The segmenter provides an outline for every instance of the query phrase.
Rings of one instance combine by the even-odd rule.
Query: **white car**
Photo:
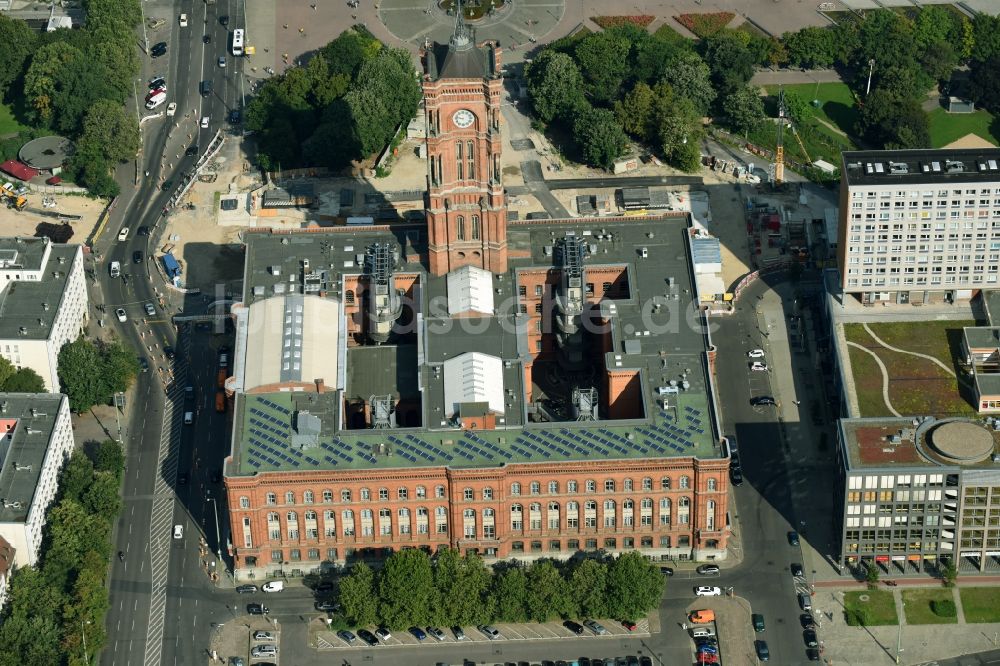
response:
[[[769,369],[766,363],[758,361],[755,361],[750,364],[750,371],[765,372]]]
[[[265,583],[261,588],[263,592],[279,592],[283,590],[284,581],[270,581]]]
[[[127,320],[127,316],[126,311],[122,308],[117,308],[115,311],[116,316],[121,323],[125,323]]]
[[[753,349],[747,352],[747,357],[751,359],[762,359],[766,356],[764,350],[760,349]]]
[[[118,237],[118,241],[124,241],[128,238],[130,231],[129,227],[122,227],[119,232]]]
[[[169,117],[175,115],[177,107],[176,103],[173,102],[167,105],[166,111],[166,115]]]
[[[179,539],[183,538],[183,525],[178,524],[173,527],[173,539]]]
[[[188,18],[186,13],[181,13],[179,16],[179,23],[180,27],[188,27]]]
[[[722,593],[721,588],[713,586],[699,586],[694,589],[696,596],[721,596]]]
[[[210,117],[208,116],[204,116],[206,117],[202,117],[200,124],[200,128],[206,129],[209,127]]]
[[[223,68],[227,67],[226,66],[226,57],[224,56],[220,56],[217,61],[218,65],[218,67]]]
[[[156,312],[155,306],[151,303],[146,303],[144,306],[145,311],[148,316],[155,316]]]
[[[273,642],[275,639],[275,634],[269,631],[258,630],[254,632],[253,636],[253,640],[258,641]]]

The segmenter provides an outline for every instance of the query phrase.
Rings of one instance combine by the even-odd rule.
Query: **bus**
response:
[[[232,56],[237,57],[242,56],[244,51],[244,29],[234,29],[232,37]]]

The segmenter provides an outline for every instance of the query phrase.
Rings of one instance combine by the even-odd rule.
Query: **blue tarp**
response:
[[[181,269],[177,261],[170,252],[164,254],[162,258],[162,262],[169,278],[174,279],[180,277],[181,273]]]

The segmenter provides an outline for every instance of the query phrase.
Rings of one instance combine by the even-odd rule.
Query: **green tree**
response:
[[[573,121],[573,131],[586,164],[610,170],[615,160],[623,155],[628,142],[626,135],[611,111],[585,106],[577,111]]]
[[[101,364],[100,354],[96,346],[81,335],[78,339],[63,346],[58,355],[58,372],[62,392],[68,396],[71,410],[77,413],[81,413],[100,403],[107,398],[104,379],[100,376]]]
[[[787,32],[782,35],[782,39],[787,49],[788,59],[791,64],[806,68],[828,68],[836,62],[837,51],[835,42],[836,36],[835,32],[829,28],[823,27],[808,26],[795,32]]]
[[[543,122],[548,123],[558,117],[567,117],[569,113],[583,102],[583,79],[580,70],[576,64],[568,55],[547,50],[527,66],[525,75],[529,94],[535,113]]]
[[[119,490],[120,482],[118,477],[108,472],[101,472],[95,476],[92,483],[84,494],[82,503],[87,510],[94,514],[106,516],[113,516],[118,514],[122,507],[122,503]]]
[[[126,391],[131,385],[139,371],[139,363],[134,351],[126,347],[120,340],[115,339],[111,341],[103,341],[99,343],[101,363],[101,371],[104,377],[106,396],[105,400],[110,401],[114,393]]]
[[[632,61],[629,78],[634,81],[642,81],[651,85],[669,75],[679,62],[685,62],[689,56],[694,56],[698,62],[702,62],[700,57],[692,49],[691,43],[684,41],[677,41],[662,39],[643,31],[639,35],[632,39]]]
[[[1000,113],[1000,56],[995,56],[986,61],[973,61],[970,66],[969,89],[970,97],[978,106],[987,110],[994,114]]]
[[[122,105],[110,100],[102,99],[95,102],[87,112],[83,122],[83,132],[79,144],[95,144],[100,147],[106,159],[113,163],[122,162],[135,157],[140,146],[140,136],[137,120],[125,111]]]
[[[955,584],[957,579],[958,573],[957,567],[955,563],[951,558],[943,562],[942,575],[943,583],[945,587],[953,587]]]
[[[83,555],[91,550],[96,550],[105,558],[110,555],[110,524],[105,517],[89,513],[84,506],[74,500],[64,499],[51,509],[48,517],[49,523],[48,540],[43,571],[48,582],[60,590],[65,590]]]
[[[744,86],[726,97],[723,104],[723,110],[730,126],[733,130],[745,134],[759,127],[763,121],[765,116],[763,102],[758,90],[751,86]]]
[[[924,5],[913,19],[913,41],[918,50],[925,49],[933,44],[950,41],[956,41],[961,37],[959,15],[939,5]]]
[[[378,614],[380,622],[384,625],[394,629],[400,629],[412,625],[424,626],[432,621],[432,602],[434,595],[434,582],[429,556],[421,549],[405,549],[397,552],[387,559],[379,577],[379,601]]]
[[[874,59],[878,67],[897,66],[901,63],[915,61],[914,57],[916,52],[912,24],[900,14],[888,9],[876,9],[865,13],[857,32],[858,41],[851,63],[857,69],[867,71],[869,61]]]
[[[94,469],[100,472],[108,472],[118,477],[122,476],[125,466],[125,456],[121,445],[117,442],[110,439],[105,439],[98,446],[95,455]]]
[[[685,52],[674,60],[670,68],[665,72],[663,80],[670,84],[676,96],[690,100],[701,116],[707,115],[716,94],[711,82],[711,71],[708,66],[695,52]]]
[[[375,586],[375,577],[371,568],[362,562],[355,565],[350,574],[340,582],[339,591],[339,600],[343,608],[343,614],[356,626],[368,626],[374,624],[377,620],[378,599]]]
[[[573,568],[569,576],[568,587],[570,593],[572,605],[572,615],[576,617],[607,617],[606,595],[607,565],[592,559],[585,559],[578,562]]]
[[[529,619],[536,622],[544,622],[559,616],[567,616],[571,614],[572,606],[568,588],[566,582],[551,560],[539,560],[534,562],[529,566],[526,576],[527,582],[526,609]]]
[[[349,30],[344,32],[320,50],[320,54],[329,65],[331,76],[346,75],[350,81],[355,77],[358,70],[364,61],[374,56],[382,47],[381,43],[367,35],[363,35],[353,30]]]
[[[784,98],[785,116],[796,125],[801,126],[809,119],[813,117],[810,103],[799,94],[792,92],[786,92]]]
[[[857,134],[863,137],[869,145],[883,147],[887,149],[928,147],[930,142],[927,114],[922,109],[919,101],[912,99],[901,99],[885,89],[877,89],[872,92],[861,110],[855,126]]]
[[[639,82],[619,101],[614,103],[614,113],[625,132],[641,140],[646,140],[648,136],[652,119],[654,106],[654,95],[652,90],[645,82]]]
[[[514,566],[501,571],[494,576],[491,589],[492,603],[496,609],[496,618],[501,621],[516,623],[528,621],[527,609],[528,584],[524,569],[518,566]]]
[[[4,14],[0,14],[0,62],[4,63],[0,70],[0,99],[2,99],[8,88],[13,83],[23,74],[29,57],[36,47],[37,41],[36,34],[24,20],[11,18]]]
[[[3,383],[3,391],[13,393],[42,393],[47,392],[43,379],[31,368],[22,368],[18,370]]]
[[[979,12],[971,21],[973,46],[970,55],[971,59],[979,61],[986,61],[996,56],[1000,56],[1000,17],[984,12]]]
[[[433,623],[440,625],[457,625],[464,626],[488,622],[493,618],[488,595],[492,578],[489,571],[477,555],[470,554],[463,557],[456,549],[446,549],[438,552],[435,558],[433,570],[435,594],[433,598]]]
[[[589,35],[578,43],[575,52],[575,59],[586,82],[589,94],[597,101],[604,102],[616,99],[628,73],[630,42],[624,35],[613,31],[604,31]]]
[[[5,386],[8,379],[9,379],[16,373],[16,368],[4,357],[0,356],[0,387]]]
[[[27,103],[38,118],[41,123],[47,125],[51,122],[59,78],[68,68],[77,67],[84,58],[80,50],[63,42],[55,42],[41,47],[33,54],[31,63],[25,75],[24,92]]]
[[[874,589],[878,585],[880,578],[880,571],[877,565],[871,562],[867,567],[866,574],[866,581],[869,589]]]
[[[704,58],[711,71],[712,79],[717,95],[717,99],[724,100],[733,93],[744,88],[753,76],[755,61],[754,56],[739,36],[733,31],[723,30],[703,41],[704,47]]]
[[[932,43],[922,50],[919,56],[920,65],[927,76],[936,81],[942,82],[950,79],[958,63],[959,55],[951,43],[944,41]]]
[[[611,617],[633,619],[644,615],[658,606],[662,596],[665,584],[663,575],[638,551],[630,551],[621,555],[611,563],[608,570],[606,584],[607,596],[606,601],[608,613]]]
[[[85,0],[83,4],[88,18],[87,25],[91,30],[105,25],[118,29],[122,28],[131,29],[138,25],[141,20],[141,9],[139,4],[140,0]]]
[[[92,482],[94,476],[95,468],[90,458],[85,455],[72,455],[61,471],[59,486],[62,499],[67,499],[81,503],[84,494]]]

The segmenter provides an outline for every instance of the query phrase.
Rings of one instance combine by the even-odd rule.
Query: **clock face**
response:
[[[475,116],[470,110],[462,109],[455,112],[453,116],[453,121],[458,128],[469,128],[475,121]]]

